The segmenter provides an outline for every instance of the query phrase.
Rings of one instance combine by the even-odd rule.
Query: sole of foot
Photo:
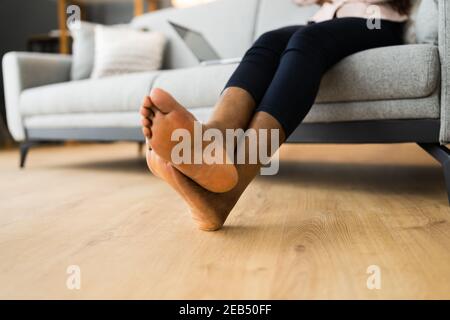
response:
[[[145,99],[141,109],[143,132],[148,142],[150,148],[156,152],[163,159],[172,163],[175,168],[204,188],[212,192],[219,193],[227,192],[234,188],[238,181],[238,174],[235,166],[230,163],[226,163],[224,158],[224,164],[208,164],[204,163],[198,164],[188,163],[174,164],[172,160],[172,150],[180,141],[172,141],[172,135],[175,130],[180,129],[185,129],[190,133],[191,141],[191,154],[194,155],[194,125],[197,120],[194,116],[181,105],[168,93],[161,89],[153,89],[149,97]],[[226,155],[225,148],[222,154]]]
[[[182,197],[189,207],[191,215],[200,230],[207,231],[216,231],[221,229],[227,217],[239,198],[239,195],[232,192],[228,193],[213,193],[203,188],[177,170],[171,163],[165,160],[152,150],[147,150],[147,163],[149,168],[154,175],[164,180]]]

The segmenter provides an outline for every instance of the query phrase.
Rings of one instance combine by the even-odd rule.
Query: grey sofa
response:
[[[22,143],[20,163],[23,167],[28,148],[39,141],[86,140],[118,141],[123,140],[142,142],[138,111],[141,100],[153,87],[161,87],[169,91],[202,121],[207,118],[227,79],[236,68],[236,64],[207,66],[201,66],[168,24],[168,20],[202,31],[224,58],[241,56],[256,38],[264,32],[281,26],[304,23],[319,7],[313,6],[299,8],[289,0],[222,0],[205,5],[186,9],[167,9],[135,18],[131,23],[134,27],[143,27],[164,32],[170,41],[166,52],[164,70],[154,72],[131,74],[95,80],[88,79],[77,81],[70,80],[71,57],[67,56],[12,52],[4,55],[3,64],[8,126],[14,138]],[[450,93],[449,89],[450,55],[450,5],[448,0],[422,0],[438,4],[438,43],[419,43],[368,50],[348,57],[331,69],[323,79],[316,103],[305,120],[291,136],[288,142],[337,143],[389,143],[416,142],[443,164],[450,200],[450,155],[444,144],[450,141]]]

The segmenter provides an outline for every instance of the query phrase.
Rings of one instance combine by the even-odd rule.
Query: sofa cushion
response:
[[[440,68],[438,47],[430,45],[401,45],[368,50],[351,55],[333,67],[323,78],[317,101],[321,103],[328,102],[361,101],[414,98],[430,96],[437,89],[439,82]]]
[[[437,47],[429,45],[405,45],[373,49],[358,53],[346,58],[331,69],[323,78],[316,103],[321,103],[355,101],[367,101],[397,99],[409,99],[429,96],[437,89],[439,80],[439,61]],[[229,77],[236,68],[235,64],[203,67],[203,66],[166,72],[162,72],[155,82],[155,87],[160,87],[169,91],[183,104],[190,108],[206,107],[214,105]],[[304,81],[308,81],[307,76]]]
[[[168,91],[181,103],[188,108],[200,108],[213,106],[216,102],[227,81],[236,67],[236,64],[229,64],[225,65],[201,66],[190,68],[166,71],[162,72],[155,81],[154,86]]]
[[[152,86],[162,88],[172,93],[177,100],[188,108],[206,108],[214,105],[228,79],[236,67],[236,63],[227,65],[203,66],[176,70],[132,74],[95,80],[85,80],[51,85],[25,90],[21,97],[21,111],[23,115],[53,114],[91,112],[116,112],[137,110],[144,95],[148,94]],[[404,45],[369,50],[349,56],[332,68],[323,78],[316,103],[326,103],[404,99],[411,99],[429,96],[438,88],[439,70],[439,63],[437,47],[429,45]]]
[[[315,104],[303,121],[306,123],[322,123],[337,122],[356,121],[404,119],[437,119],[440,117],[439,92],[437,91],[432,95],[427,97],[414,99],[400,99],[388,100],[366,101],[361,101],[326,103]]]
[[[356,121],[395,119],[438,119],[440,115],[439,100],[438,91],[431,96],[418,99],[404,99],[377,101],[321,104],[315,104],[303,122],[307,123],[322,123]],[[131,111],[126,112],[87,113],[65,114],[57,114],[29,116],[24,118],[24,124],[29,129],[65,129],[88,128],[138,128],[140,125],[140,117],[137,111],[131,112]],[[213,107],[208,107],[204,108],[196,108],[190,110],[199,121],[204,122],[209,118],[213,111]]]
[[[141,126],[141,121],[139,113],[135,111],[130,111],[126,112],[89,113],[39,115],[24,117],[24,125],[29,129],[47,129],[52,128],[57,129],[94,128],[135,128]],[[191,110],[195,117],[202,122],[206,122],[211,114],[213,109],[211,106],[207,108],[198,108]]]
[[[68,82],[33,88],[23,91],[20,98],[20,104],[21,114],[25,116],[30,115],[55,114],[93,112],[115,112],[133,110],[138,110],[140,104],[144,96],[148,94],[151,88],[153,82],[158,72],[151,72],[130,74],[99,79],[89,79],[85,80]]]

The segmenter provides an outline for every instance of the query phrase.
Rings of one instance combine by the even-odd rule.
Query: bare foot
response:
[[[193,161],[187,164],[174,164],[171,155],[173,148],[180,142],[171,140],[173,132],[177,129],[185,129],[189,131],[191,138],[191,154],[194,155],[194,123],[198,120],[182,106],[168,93],[160,89],[154,89],[149,97],[147,97],[141,109],[143,132],[152,150],[165,160],[170,162],[180,171],[206,189],[213,192],[219,193],[226,192],[235,187],[238,181],[238,176],[236,168],[233,164],[225,162],[226,153],[224,148],[224,164],[193,164]],[[204,149],[208,144],[203,144]]]
[[[153,151],[147,149],[147,163],[150,169],[154,174],[167,182],[185,201],[189,206],[192,217],[200,229],[206,231],[215,231],[221,228],[229,214],[241,195],[242,191],[236,190],[226,193],[213,193],[203,188],[190,179],[185,176],[181,173],[169,162],[165,160]]]

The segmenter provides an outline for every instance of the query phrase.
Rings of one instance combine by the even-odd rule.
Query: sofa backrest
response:
[[[259,0],[258,12],[255,29],[254,40],[263,33],[275,29],[291,25],[299,25],[306,24],[308,20],[320,7],[316,5],[312,5],[300,7],[293,2],[293,0]]]
[[[416,37],[416,42],[421,43],[438,44],[438,24],[439,20],[438,11],[438,0],[421,0],[414,18],[415,33]]]
[[[289,25],[294,25],[305,24],[308,20],[320,7],[316,5],[300,7],[295,4],[293,0],[260,0],[256,22],[255,33],[254,38],[256,38],[264,32]],[[437,44],[438,40],[438,0],[412,0],[414,7],[411,23],[407,26],[410,30],[405,31],[408,38],[408,42],[417,43]]]
[[[197,60],[176,33],[167,21],[171,21],[201,32],[206,37],[222,58],[233,58],[242,56],[251,44],[253,39],[255,22],[259,0],[221,0],[190,8],[176,9],[172,8],[160,10],[156,12],[140,16],[133,19],[131,24],[136,27],[163,32],[167,36],[169,43],[166,52],[164,67],[168,69],[181,68],[193,66],[198,64]]]
[[[308,19],[320,8],[316,5],[300,7],[291,0],[219,0],[210,3],[189,8],[179,9],[169,8],[134,18],[131,24],[136,27],[163,32],[169,40],[165,56],[164,68],[169,69],[189,67],[197,65],[198,61],[167,21],[172,21],[203,33],[220,55],[224,58],[232,58],[242,56],[256,38],[266,31],[290,25],[299,25],[307,23]],[[419,8],[413,17],[414,21],[410,25],[408,33],[413,35],[409,42],[416,42],[415,33],[419,43],[437,43],[437,0],[413,0]]]

